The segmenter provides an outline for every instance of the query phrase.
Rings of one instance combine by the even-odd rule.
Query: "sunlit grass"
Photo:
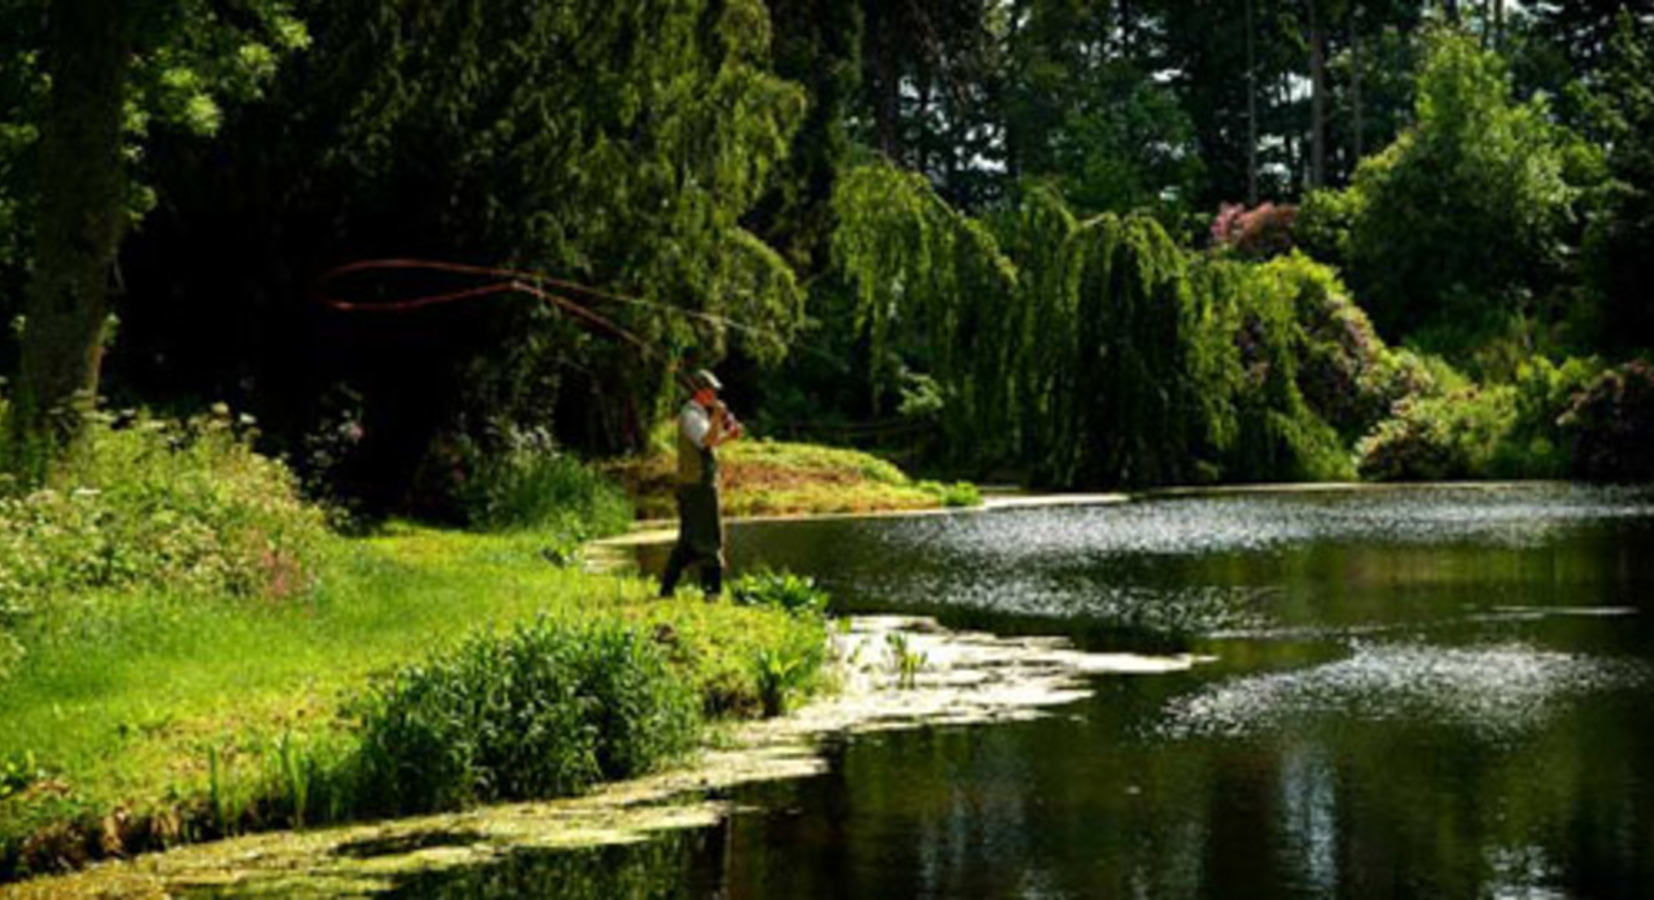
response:
[[[762,440],[741,440],[719,448],[723,513],[734,517],[810,513],[848,513],[935,508],[947,505],[973,505],[981,500],[974,492],[912,479],[893,464],[866,452],[818,445]],[[673,496],[675,453],[658,442],[651,454],[618,462],[609,468],[627,484],[641,518],[666,518],[675,514]]]
[[[0,852],[46,825],[100,819],[118,808],[141,814],[193,803],[214,790],[233,790],[252,798],[269,778],[274,749],[287,740],[313,748],[354,734],[348,704],[377,676],[430,657],[481,631],[500,632],[541,615],[573,622],[620,620],[663,642],[674,665],[713,713],[754,713],[763,707],[759,660],[773,656],[818,654],[822,628],[775,612],[707,602],[692,593],[675,600],[657,600],[644,580],[587,574],[551,564],[541,553],[544,541],[534,533],[482,536],[393,524],[382,535],[333,547],[325,576],[311,595],[274,602],[151,593],[87,597],[20,625],[26,655],[15,675],[0,684],[0,771],[10,764],[9,785],[0,790]]]

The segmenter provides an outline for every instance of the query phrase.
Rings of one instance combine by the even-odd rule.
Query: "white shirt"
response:
[[[683,408],[680,414],[679,423],[680,430],[684,437],[697,447],[705,448],[707,438],[711,430],[712,423],[708,412],[696,402],[690,400]]]

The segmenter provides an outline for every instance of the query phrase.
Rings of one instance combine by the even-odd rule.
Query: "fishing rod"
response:
[[[356,274],[382,272],[432,272],[476,278],[499,279],[492,284],[400,300],[365,303],[344,301],[318,294],[317,301],[340,312],[402,313],[452,303],[511,293],[532,296],[622,340],[657,359],[667,357],[659,349],[582,304],[562,295],[571,293],[586,298],[674,315],[713,326],[770,339],[784,345],[791,341],[776,331],[744,323],[726,316],[692,310],[596,288],[536,272],[413,258],[366,259],[342,265],[324,272],[318,280],[318,288]],[[676,375],[687,389],[681,373]],[[808,347],[804,348],[817,353],[823,352]]]

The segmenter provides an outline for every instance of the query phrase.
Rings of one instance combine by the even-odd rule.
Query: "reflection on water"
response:
[[[1160,732],[1173,739],[1204,735],[1232,737],[1308,725],[1331,718],[1339,721],[1429,723],[1464,727],[1488,736],[1517,733],[1530,728],[1584,695],[1612,689],[1628,689],[1645,682],[1649,671],[1643,663],[1537,650],[1519,643],[1460,649],[1406,643],[1402,645],[1358,645],[1349,658],[1306,669],[1231,679],[1208,687],[1169,705]]]
[[[848,609],[922,612],[997,631],[1063,631],[1089,644],[1177,643],[1220,660],[1187,674],[1099,679],[1096,695],[1042,721],[849,738],[832,749],[829,770],[817,778],[741,789],[733,799],[744,811],[717,828],[593,855],[543,858],[407,888],[450,896],[694,897],[1654,898],[1654,503],[1647,492],[1539,486],[1493,490],[1412,489],[1324,494],[1179,498],[1084,510],[1032,510],[948,518],[743,526],[732,534],[737,566],[764,562],[818,575]]]
[[[469,898],[559,897],[569,900],[607,900],[707,896],[716,895],[716,870],[722,858],[717,846],[726,829],[720,826],[702,832],[674,833],[642,844],[560,852],[522,852],[505,864],[409,878],[386,896],[442,900]]]

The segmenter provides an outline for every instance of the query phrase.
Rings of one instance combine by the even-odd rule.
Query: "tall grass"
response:
[[[646,772],[686,750],[697,732],[699,705],[693,690],[672,671],[659,645],[636,630],[611,622],[574,624],[543,617],[502,637],[480,637],[437,659],[403,669],[369,696],[364,705],[362,744],[364,807],[379,812],[405,814],[493,801],[559,796],[580,792],[598,781],[625,778]]]
[[[117,848],[131,850],[257,828],[309,825],[433,803],[499,796],[493,786],[555,786],[555,779],[489,776],[484,790],[425,790],[416,779],[390,791],[363,751],[366,719],[409,681],[379,673],[463,669],[455,660],[468,652],[495,662],[527,657],[516,636],[520,628],[558,630],[542,642],[569,650],[574,635],[603,634],[612,643],[584,667],[627,672],[608,687],[584,680],[576,696],[621,699],[601,704],[629,722],[649,722],[661,663],[704,715],[758,714],[767,707],[758,658],[768,652],[798,692],[817,678],[825,627],[816,621],[692,597],[659,602],[646,582],[597,576],[545,564],[538,534],[475,535],[398,525],[371,539],[343,543],[325,560],[324,576],[304,603],[250,604],[241,598],[150,590],[90,595],[23,622],[16,632],[28,653],[11,680],[0,684],[0,772],[10,772],[0,793],[0,877],[76,864],[109,851],[100,842],[115,810],[122,809]],[[616,750],[600,757],[600,773],[646,768],[650,754]],[[605,733],[646,735],[651,727],[601,719],[594,726]],[[671,744],[610,737],[604,747]],[[486,767],[467,771],[499,771],[498,755],[484,755]],[[569,747],[588,739],[572,733]]]
[[[622,488],[594,469],[568,454],[522,450],[509,453],[479,463],[471,478],[460,491],[459,499],[472,526],[494,531],[530,529],[560,532],[579,540],[624,531],[632,520],[632,509]]]

